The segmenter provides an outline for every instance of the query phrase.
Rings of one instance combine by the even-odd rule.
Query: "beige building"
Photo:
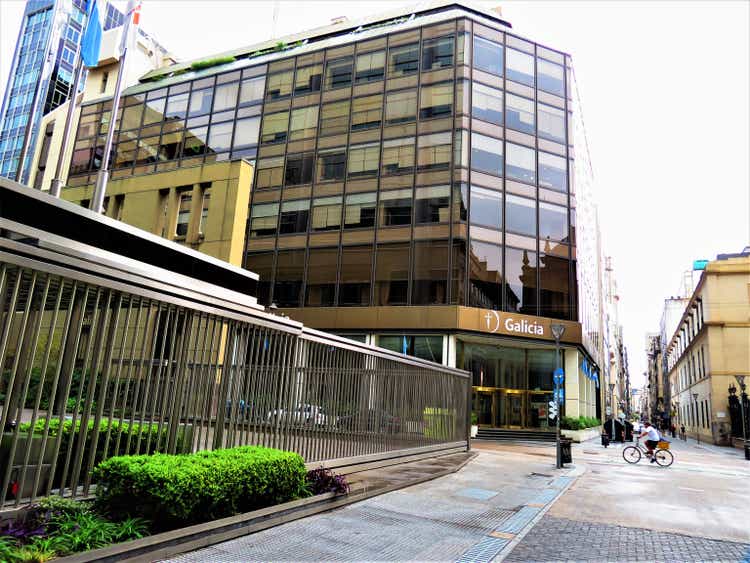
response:
[[[687,305],[677,328],[666,348],[668,371],[675,425],[684,425],[688,436],[721,445],[729,444],[732,431],[728,388],[732,385],[737,386],[736,375],[750,376],[750,247],[746,247],[742,253],[719,255],[715,261],[708,262]],[[735,434],[741,435],[740,427],[735,422]]]

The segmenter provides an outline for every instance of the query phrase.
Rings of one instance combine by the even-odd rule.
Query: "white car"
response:
[[[307,404],[299,404],[293,409],[288,411],[283,409],[276,409],[268,413],[267,418],[270,422],[274,422],[279,418],[286,423],[325,426],[328,424],[331,417],[327,414],[324,408],[317,405]]]

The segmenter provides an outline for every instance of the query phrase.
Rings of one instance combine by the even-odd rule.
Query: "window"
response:
[[[468,188],[467,184],[462,184],[456,183],[453,187],[453,221],[459,221],[466,222],[468,215]]]
[[[183,157],[190,157],[205,154],[206,150],[207,127],[200,127],[189,130],[186,130],[185,133],[183,153]]]
[[[104,71],[106,72],[103,72],[101,81],[100,86],[100,93],[105,93],[106,91],[107,86],[109,77],[109,72]]]
[[[233,149],[237,149],[255,145],[257,145],[258,141],[260,122],[260,116],[237,120],[234,135]]]
[[[472,116],[481,120],[498,125],[503,125],[503,92],[482,84],[474,82],[472,85]]]
[[[453,65],[453,52],[454,40],[453,36],[423,40],[422,53],[422,72],[449,67]]]
[[[239,104],[240,106],[247,105],[259,102],[263,100],[263,95],[265,84],[265,77],[259,77],[248,79],[242,81],[240,87]]]
[[[415,137],[406,137],[406,138],[387,140],[383,141],[382,166],[381,175],[385,176],[413,172],[414,168],[415,150]]]
[[[349,116],[349,110],[350,100],[336,102],[323,105],[321,112],[320,135],[332,135],[344,133],[348,130]]]
[[[551,204],[544,202],[539,202],[539,237],[542,239],[549,239],[557,241],[565,241],[568,237],[568,231],[567,208],[562,206]]]
[[[308,184],[312,182],[314,161],[314,153],[307,153],[305,154],[297,154],[287,156],[285,175],[285,185],[289,186],[291,185]]]
[[[408,297],[409,259],[409,244],[379,244],[377,247],[375,277],[376,305],[406,305]]]
[[[346,150],[343,148],[335,148],[318,151],[317,163],[317,181],[322,182],[332,180],[343,180],[345,176],[346,164]]]
[[[419,61],[419,43],[415,43],[407,45],[391,48],[389,52],[388,74],[389,78],[395,78],[411,74],[418,71]]]
[[[443,132],[420,136],[418,139],[418,151],[417,162],[418,170],[422,171],[431,170],[445,170],[449,168],[451,156],[451,132]]]
[[[355,77],[356,83],[361,83],[382,80],[384,75],[385,55],[384,50],[370,53],[358,55],[356,59],[356,75]]]
[[[538,152],[539,166],[539,185],[542,187],[564,192],[567,190],[567,180],[566,159],[558,156],[542,152]]]
[[[233,124],[232,122],[227,122],[225,123],[213,124],[210,129],[209,134],[208,148],[209,152],[213,152],[217,153],[227,151],[231,148]]]
[[[503,46],[478,36],[474,36],[474,68],[496,75],[502,75],[503,67]]]
[[[535,237],[537,232],[536,225],[536,201],[516,196],[511,194],[506,194],[506,210],[505,219],[507,231],[524,235]]]
[[[272,100],[282,98],[291,95],[293,75],[293,70],[283,72],[269,75],[267,85],[266,100]]]
[[[192,201],[192,190],[186,191],[180,194],[178,211],[176,225],[175,235],[179,237],[184,237],[187,235],[188,231]]]
[[[306,233],[309,217],[310,200],[297,200],[295,201],[287,201],[282,203],[281,208],[279,234]]]
[[[284,166],[284,156],[261,159],[257,161],[256,188],[268,188],[277,187],[282,185]]]
[[[443,186],[417,187],[415,193],[415,220],[417,224],[432,223],[445,223],[449,221],[450,196],[450,185]]]
[[[498,230],[502,230],[502,193],[497,191],[487,189],[472,185],[471,190],[470,221],[472,225],[478,225]]]
[[[312,230],[317,231],[336,230],[340,228],[341,224],[342,196],[334,196],[330,197],[316,198],[313,200],[312,221]]]
[[[411,90],[407,91],[403,91],[388,93],[386,97],[386,123],[390,125],[392,124],[408,122],[416,120],[417,106],[417,94],[416,90]]]
[[[223,84],[216,87],[214,96],[213,111],[218,112],[232,109],[236,107],[239,87],[239,83],[235,83]]]
[[[191,117],[210,113],[213,99],[213,89],[211,88],[194,91],[191,94],[188,115]]]
[[[187,92],[182,94],[170,96],[167,100],[167,108],[165,114],[165,118],[178,119],[184,119],[187,111],[188,96]]]
[[[355,306],[370,305],[372,250],[372,246],[355,246],[353,247],[343,247],[341,253],[340,281],[339,290],[339,306]]]
[[[420,96],[420,118],[423,119],[445,116],[450,116],[452,112],[453,94],[453,82],[421,87]]]
[[[469,261],[469,297],[468,302],[469,306],[495,310],[500,310],[502,302],[502,283],[503,279],[502,262],[502,251],[501,246],[472,240],[470,247],[471,251]]]
[[[199,234],[204,235],[207,222],[211,194],[210,191],[210,187],[203,189],[202,209],[200,221],[199,226]],[[121,210],[121,205],[119,209]],[[210,182],[208,185],[210,186]]]
[[[438,363],[442,363],[443,341],[443,337],[435,335],[431,336],[421,335],[378,335],[378,346],[392,351]]]
[[[506,247],[505,252],[506,293],[504,310],[525,314],[536,315],[536,273],[537,269],[536,258],[536,252]]]
[[[506,52],[506,63],[507,67],[506,74],[506,78],[532,87],[534,86],[534,56],[509,48]]]
[[[382,119],[382,106],[383,100],[382,95],[377,95],[370,96],[353,99],[352,108],[351,129],[354,131],[379,127]]]
[[[468,141],[468,131],[464,130],[456,130],[454,136],[454,167],[468,167],[469,163],[469,151],[470,149]]]
[[[471,165],[472,169],[492,174],[498,176],[502,176],[503,172],[503,154],[502,141],[472,132],[471,141]]]
[[[506,93],[506,126],[519,131],[533,135],[535,126],[534,113],[534,101]]]
[[[564,96],[564,71],[562,66],[541,59],[537,59],[538,77],[538,89],[560,96]]]
[[[294,87],[294,95],[302,95],[320,91],[322,80],[322,65],[315,65],[302,68],[297,68],[296,73]]]
[[[274,283],[273,300],[280,307],[298,307],[301,303],[302,286],[305,266],[305,250],[290,250],[279,252],[277,257]]]
[[[287,135],[287,130],[289,119],[289,112],[286,111],[264,116],[263,121],[261,137],[261,143],[266,144],[281,142],[286,141]]]
[[[414,243],[414,269],[411,304],[418,305],[445,304],[447,300],[447,284],[449,260],[449,248],[448,241],[422,241]]]
[[[379,163],[380,147],[380,143],[369,143],[360,145],[354,145],[350,147],[348,162],[348,178],[354,178],[377,175]]]
[[[506,178],[513,179],[527,183],[534,184],[536,180],[535,165],[535,150],[523,146],[507,143],[506,146]]]
[[[290,123],[289,140],[295,140],[309,138],[315,136],[318,118],[318,106],[312,106],[310,107],[294,109],[291,113]]]
[[[538,114],[538,136],[544,138],[561,143],[565,143],[565,126],[564,111],[553,107],[542,104],[538,104],[537,108]]]
[[[346,196],[344,216],[344,224],[345,228],[358,228],[373,227],[375,223],[376,207],[376,193],[372,193],[350,194]]]
[[[341,59],[329,61],[326,68],[326,88],[327,90],[351,85],[352,79],[352,57],[347,57]]]
[[[279,210],[279,203],[267,203],[265,204],[256,204],[252,206],[251,215],[251,219],[250,236],[253,237],[273,235],[277,234],[277,225]]]
[[[380,193],[380,226],[394,226],[411,225],[412,191],[410,187],[406,189],[386,191]]]
[[[307,270],[306,295],[305,306],[332,306],[335,302],[335,296],[338,254],[338,248],[314,248],[309,251]]]

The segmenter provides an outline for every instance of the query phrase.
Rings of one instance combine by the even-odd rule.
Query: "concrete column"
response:
[[[577,350],[573,349],[566,349],[564,356],[565,386],[565,412],[566,416],[577,417],[581,415],[581,406],[580,377],[578,369],[579,361],[579,354]]]

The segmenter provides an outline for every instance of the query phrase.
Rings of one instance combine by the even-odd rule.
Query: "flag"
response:
[[[90,0],[86,27],[82,38],[81,49],[81,55],[84,66],[89,68],[96,67],[98,64],[103,31],[99,15],[98,4],[97,0]]]
[[[141,4],[140,0],[129,0],[126,9],[125,18],[119,49],[119,55],[122,56],[126,49],[130,48],[131,44],[131,38],[135,36],[131,31],[131,27],[139,27]]]

